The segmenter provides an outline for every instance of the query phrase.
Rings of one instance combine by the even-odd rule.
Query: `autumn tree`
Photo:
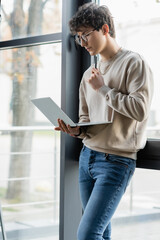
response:
[[[30,97],[34,97],[36,93],[37,83],[37,68],[39,64],[39,46],[33,47],[26,47],[14,49],[12,51],[12,75],[11,73],[13,89],[11,98],[12,122],[12,126],[28,126],[33,125],[34,117],[33,109],[31,106]],[[28,11],[28,13],[24,12],[24,0],[14,0],[14,4],[12,13],[8,17],[5,13],[5,9],[3,9],[4,14],[7,20],[10,27],[13,39],[14,39],[20,36],[26,37],[24,36],[40,35],[42,31],[43,15],[43,11],[46,4],[48,0],[30,0]],[[17,131],[11,132],[11,152],[9,172],[9,178],[16,178],[29,177],[30,173],[30,165],[31,157],[30,153],[32,149],[32,132],[27,130],[23,131]],[[26,197],[28,197],[29,187],[29,180],[21,180],[19,181],[11,181],[8,183],[7,196],[5,196],[9,199],[16,199],[21,201],[25,201]]]

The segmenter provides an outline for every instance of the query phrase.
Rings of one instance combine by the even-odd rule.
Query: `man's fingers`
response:
[[[99,72],[98,68],[94,68],[94,70],[95,72]]]
[[[66,125],[63,121],[64,120],[58,119],[59,126],[63,132],[69,133],[69,131]]]
[[[99,73],[99,70],[95,68],[92,68],[92,73],[97,74]]]
[[[71,136],[73,136],[79,134],[80,128],[79,126],[75,127],[70,127],[70,125],[67,125],[69,131]]]
[[[58,119],[58,122],[60,130],[64,132],[64,129],[62,124],[61,119]]]
[[[55,127],[54,130],[60,131],[62,129],[59,127]]]
[[[61,123],[64,130],[64,132],[69,133],[70,133],[68,129],[68,128],[65,123],[61,120]]]
[[[74,136],[78,134],[79,134],[80,129],[79,131],[80,126],[79,128],[79,126],[75,127],[71,127],[69,124],[67,125],[63,122],[64,121],[60,119],[56,120],[58,121],[59,126],[55,127],[55,130],[62,131],[69,134],[70,136]]]

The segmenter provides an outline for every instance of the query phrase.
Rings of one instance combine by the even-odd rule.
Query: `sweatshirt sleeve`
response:
[[[150,107],[153,91],[153,78],[152,73],[148,65],[140,58],[131,62],[126,72],[126,89],[127,95],[125,92],[125,94],[114,88],[112,89],[105,85],[103,86],[98,90],[100,94],[102,94],[105,98],[108,106],[109,106],[116,111],[123,115],[132,119],[134,119],[140,122],[144,120],[148,117]]]

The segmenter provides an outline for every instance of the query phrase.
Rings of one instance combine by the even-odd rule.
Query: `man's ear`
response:
[[[109,32],[109,28],[108,24],[104,24],[102,27],[102,31],[104,35],[108,34]]]

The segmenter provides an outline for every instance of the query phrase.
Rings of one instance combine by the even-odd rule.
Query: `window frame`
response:
[[[59,32],[57,33],[42,35],[28,37],[15,39],[11,40],[3,41],[0,42],[0,50],[4,50],[12,48],[26,47],[39,45],[55,43],[59,43],[62,42],[62,34],[63,33]]]

